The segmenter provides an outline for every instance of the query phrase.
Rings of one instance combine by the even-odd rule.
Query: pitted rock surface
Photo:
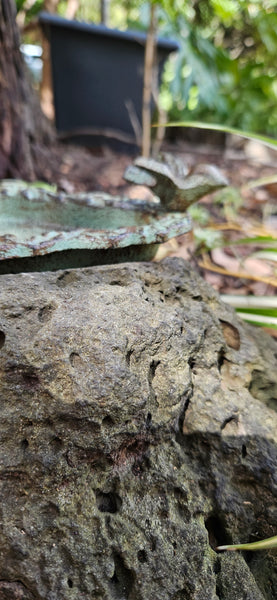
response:
[[[0,599],[49,600],[270,600],[277,598],[277,558],[275,552],[217,554],[214,547],[223,543],[252,541],[276,535],[277,447],[277,397],[276,342],[261,331],[242,323],[190,266],[179,259],[167,259],[161,263],[136,263],[50,273],[37,273],[1,276],[0,307],[1,430],[0,459],[1,510],[0,527]]]

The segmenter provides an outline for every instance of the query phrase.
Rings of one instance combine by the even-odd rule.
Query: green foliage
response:
[[[192,204],[188,209],[188,213],[193,221],[194,221],[200,225],[207,225],[209,221],[210,217],[209,211],[202,205],[200,204]]]
[[[277,85],[276,81],[277,23],[277,0],[265,2],[261,0],[212,0],[208,3],[204,0],[190,0],[184,3],[177,0],[171,2],[163,0],[160,4],[160,33],[176,39],[180,45],[180,50],[174,61],[170,60],[167,66],[161,96],[161,104],[167,109],[172,120],[189,120],[204,119],[209,122],[223,122],[230,126],[277,135]]]
[[[229,187],[224,188],[215,194],[214,199],[214,203],[219,205],[222,207],[224,216],[228,221],[232,221],[236,216],[240,207],[242,206],[243,202],[242,196],[239,189],[232,186],[227,186]]]
[[[219,246],[222,246],[223,238],[221,232],[220,232],[208,227],[204,228],[195,227],[194,225],[193,231],[194,237],[196,244],[197,249],[197,253],[207,252],[208,251]]]
[[[215,107],[211,112],[209,104],[201,101],[190,116],[194,118],[202,118],[204,115],[206,120],[216,122],[224,120],[226,124],[249,130],[261,131],[276,134],[277,128],[276,63],[275,59],[277,46],[277,16],[276,12],[277,2],[264,2],[257,0],[255,2],[216,0],[210,3],[210,10],[203,10],[197,24],[198,36],[204,36],[206,42],[212,43],[217,52],[225,53],[220,61],[220,54],[216,55],[217,88],[214,89]],[[195,26],[195,18],[191,25]]]
[[[165,73],[163,86],[161,92],[161,103],[164,104],[169,90],[171,95],[171,103],[169,112],[171,119],[197,118],[205,111],[205,115],[218,114],[222,117],[228,115],[228,99],[220,94],[220,89],[227,81],[231,83],[233,79],[232,72],[233,66],[226,52],[220,48],[216,48],[210,40],[202,36],[201,31],[197,28],[192,28],[184,16],[180,15],[178,19],[172,23],[164,24],[162,31],[165,35],[172,37],[178,41],[180,49],[176,57],[168,63]]]
[[[17,12],[22,11],[26,12],[26,19],[27,23],[29,21],[37,15],[43,8],[44,0],[35,0],[35,2],[30,4],[27,0],[15,0]]]

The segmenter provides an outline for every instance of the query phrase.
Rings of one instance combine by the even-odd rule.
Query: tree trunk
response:
[[[109,22],[109,4],[110,4],[109,0],[101,0],[100,6],[101,10],[101,23],[107,26],[108,26]]]
[[[42,79],[40,89],[40,101],[42,109],[47,118],[54,121],[55,115],[53,92],[52,77],[52,73],[50,53],[50,44],[47,38],[43,35],[42,39],[43,59],[43,66]],[[44,2],[43,9],[49,13],[56,14],[59,0],[45,0]]]
[[[20,52],[20,38],[18,28],[16,24],[16,8],[13,0],[0,0],[0,178],[22,178],[26,180],[36,180],[41,170],[41,156],[38,156],[42,147],[48,151],[55,138],[53,130],[41,111],[38,98],[31,86],[24,62]]]
[[[155,59],[157,26],[157,14],[155,5],[151,3],[150,16],[150,22],[146,40],[144,64],[143,100],[142,121],[142,156],[149,157],[151,152],[151,102],[153,86],[153,79]]]

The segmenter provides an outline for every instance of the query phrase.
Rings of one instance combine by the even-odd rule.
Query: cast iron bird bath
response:
[[[206,166],[193,173],[189,173],[180,163],[168,164],[140,158],[125,172],[125,177],[128,181],[148,185],[156,195],[152,201],[131,200],[127,198],[114,197],[100,192],[69,194],[56,193],[21,181],[5,180],[0,183],[0,274],[34,271],[46,271],[131,261],[148,260],[153,258],[159,244],[187,232],[191,229],[191,220],[185,212],[188,206],[204,195],[226,185],[226,179],[216,170]]]

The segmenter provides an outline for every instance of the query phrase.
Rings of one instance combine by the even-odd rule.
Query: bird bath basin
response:
[[[116,197],[99,192],[73,194],[69,195],[53,192],[49,186],[40,187],[20,181],[7,180],[0,183],[0,274],[34,271],[45,271],[130,261],[148,260],[153,258],[159,244],[187,232],[191,229],[191,221],[184,211],[191,202],[203,195],[203,181],[198,190],[193,178],[192,184],[188,176],[189,198],[188,202],[183,200],[184,190],[183,186],[180,200],[179,182],[172,178],[168,167],[164,174],[161,164],[151,160],[147,171],[137,166],[135,172],[135,183],[141,172],[142,183],[159,190],[167,189],[166,195],[160,192],[160,201],[147,202]],[[221,180],[214,182],[208,181],[207,192],[226,184]],[[125,177],[132,181],[133,173],[129,172]],[[177,204],[171,201],[177,194],[179,199]]]

